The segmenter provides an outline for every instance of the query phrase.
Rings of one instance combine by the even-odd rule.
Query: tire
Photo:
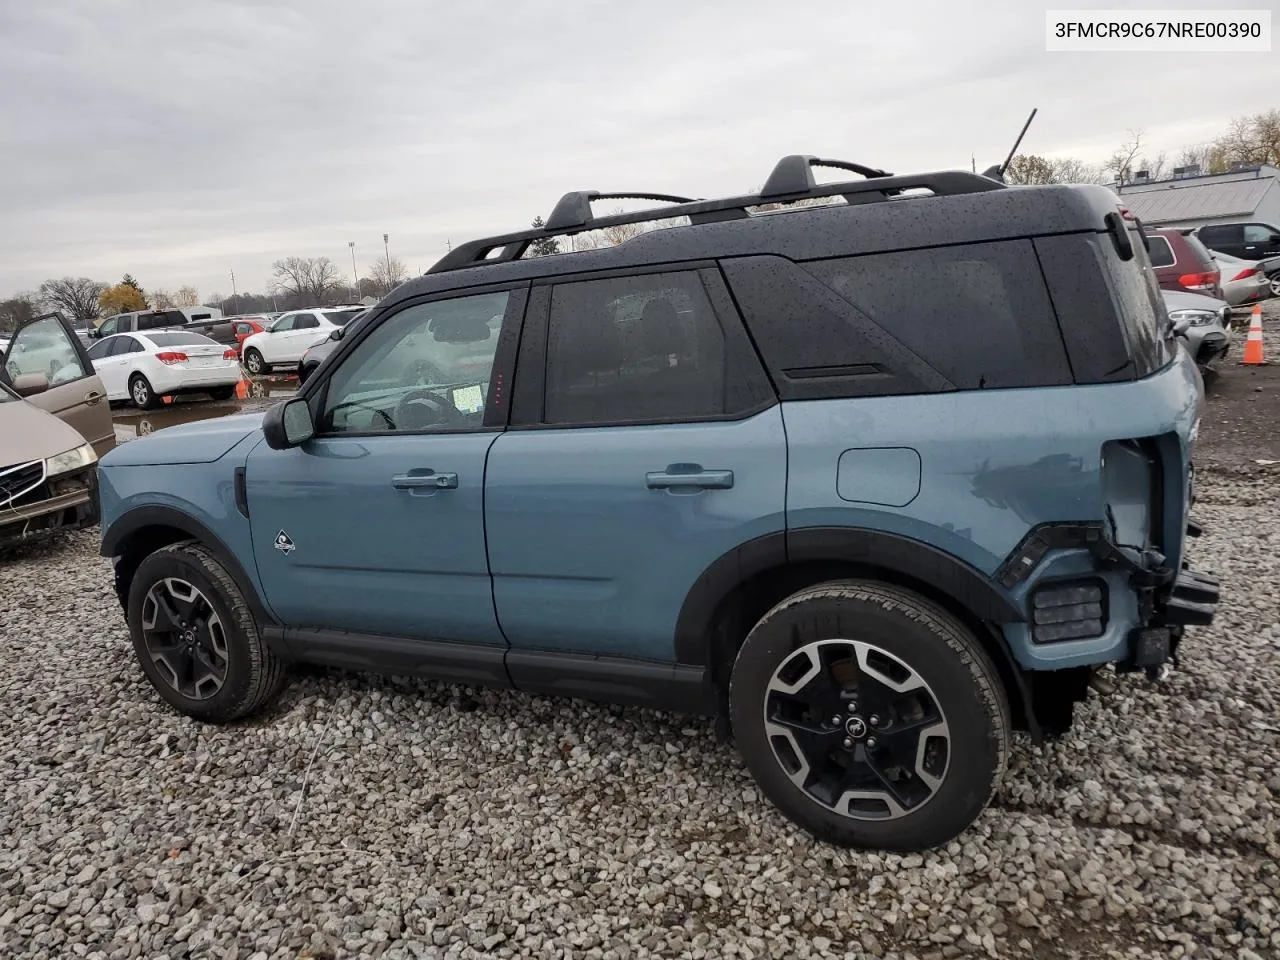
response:
[[[145,675],[162,698],[180,712],[195,719],[216,723],[237,720],[259,711],[280,692],[286,679],[286,664],[265,645],[243,594],[218,560],[198,542],[173,544],[151,554],[138,566],[129,591],[127,617],[135,653]],[[168,619],[156,599],[165,599],[177,622],[172,632],[163,629]],[[190,654],[190,639],[197,644],[197,656]],[[149,630],[147,624],[155,624],[159,629]]]
[[[224,401],[228,400],[234,396],[235,390],[235,386],[225,386],[221,387],[213,388],[208,391],[211,398],[215,401]]]
[[[761,790],[785,816],[821,840],[842,846],[904,852],[930,849],[956,838],[983,812],[1003,777],[1009,750],[1010,711],[996,668],[974,635],[940,606],[907,590],[871,581],[834,581],[806,588],[776,605],[750,631],[733,664],[729,695],[730,714],[739,751]],[[827,684],[834,674],[844,686]]]
[[[261,353],[255,348],[250,348],[245,353],[245,365],[251,375],[257,376],[269,374],[271,371],[271,366],[265,362]]]
[[[1269,275],[1271,297],[1280,297],[1280,272]]]
[[[315,370],[319,364],[300,364],[298,368],[297,374],[300,386],[306,382],[308,378]]]
[[[129,381],[129,389],[130,399],[137,408],[145,410],[153,409],[159,405],[159,399],[155,394],[154,390],[145,376],[139,373],[132,376]]]

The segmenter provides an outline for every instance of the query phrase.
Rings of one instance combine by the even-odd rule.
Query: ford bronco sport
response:
[[[1218,602],[1218,583],[1187,568],[1183,540],[1193,534],[1191,457],[1204,399],[1194,360],[1177,343],[1154,281],[1141,226],[1100,186],[1015,187],[965,171],[899,176],[857,165],[793,155],[780,161],[758,194],[706,201],[659,195],[566,194],[543,227],[466,243],[380,302],[297,394],[265,412],[170,429],[120,447],[101,463],[103,538],[140,666],[164,700],[191,717],[220,722],[254,713],[279,692],[289,663],[303,661],[717,715],[767,798],[815,836],[839,844],[907,851],[945,843],[979,816],[1002,778],[1014,728],[1040,738],[1065,731],[1098,666],[1160,674],[1191,624],[1209,624]],[[616,224],[681,220],[608,248],[533,256],[530,245]],[[590,203],[624,196],[671,205],[597,219]],[[815,183],[813,166],[848,169],[845,183]]]

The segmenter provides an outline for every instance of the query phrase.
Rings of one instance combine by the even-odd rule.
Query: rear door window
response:
[[[1243,228],[1239,225],[1213,225],[1204,227],[1199,230],[1198,235],[1202,242],[1211,249],[1215,249],[1220,246],[1233,246],[1242,244],[1244,235]]]

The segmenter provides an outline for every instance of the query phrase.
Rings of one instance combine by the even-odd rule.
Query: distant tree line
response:
[[[1280,165],[1280,110],[1272,110],[1232,120],[1224,132],[1208,143],[1184,148],[1176,153],[1172,160],[1166,152],[1150,154],[1143,143],[1143,130],[1131,130],[1129,138],[1102,163],[1090,163],[1074,158],[1046,158],[1035,155],[1016,155],[1005,173],[1006,182],[1022,184],[1081,183],[1125,184],[1132,182],[1136,174],[1145,172],[1148,179],[1155,180],[1171,177],[1174,169],[1198,166],[1201,174],[1227,173],[1235,164],[1254,166],[1263,164]]]
[[[226,315],[273,312],[357,301],[367,297],[381,298],[409,277],[408,269],[399,257],[377,258],[354,287],[328,257],[288,257],[274,262],[271,285],[266,293],[238,293],[227,298],[216,292],[202,302],[196,287],[185,285],[172,292],[164,289],[145,290],[129,273],[112,285],[81,276],[46,280],[37,290],[20,292],[0,301],[0,333],[12,331],[17,325],[45,312],[58,311],[79,327],[119,313],[138,310],[196,306],[202,303],[220,308]]]

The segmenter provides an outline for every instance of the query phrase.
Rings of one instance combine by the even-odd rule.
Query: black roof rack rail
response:
[[[693,198],[672,195],[652,193],[613,193],[607,194],[596,191],[578,191],[565,194],[558,202],[545,223],[545,230],[557,230],[587,227],[593,220],[591,203],[598,200],[617,199],[640,199],[681,204],[695,202]]]
[[[426,271],[430,274],[519,259],[534,240],[570,235],[620,225],[688,217],[693,225],[748,217],[747,209],[769,203],[842,196],[850,205],[888,200],[912,190],[927,189],[937,197],[1007,189],[1006,185],[992,178],[965,171],[946,171],[896,176],[871,167],[795,154],[779,161],[760,193],[709,200],[696,200],[664,194],[646,193],[602,193],[595,191],[576,191],[563,195],[543,227],[483,238],[458,245]],[[652,208],[601,217],[591,215],[590,204],[597,199],[652,199],[676,204],[670,207]],[[863,174],[865,180],[815,184],[812,166],[833,167]]]

